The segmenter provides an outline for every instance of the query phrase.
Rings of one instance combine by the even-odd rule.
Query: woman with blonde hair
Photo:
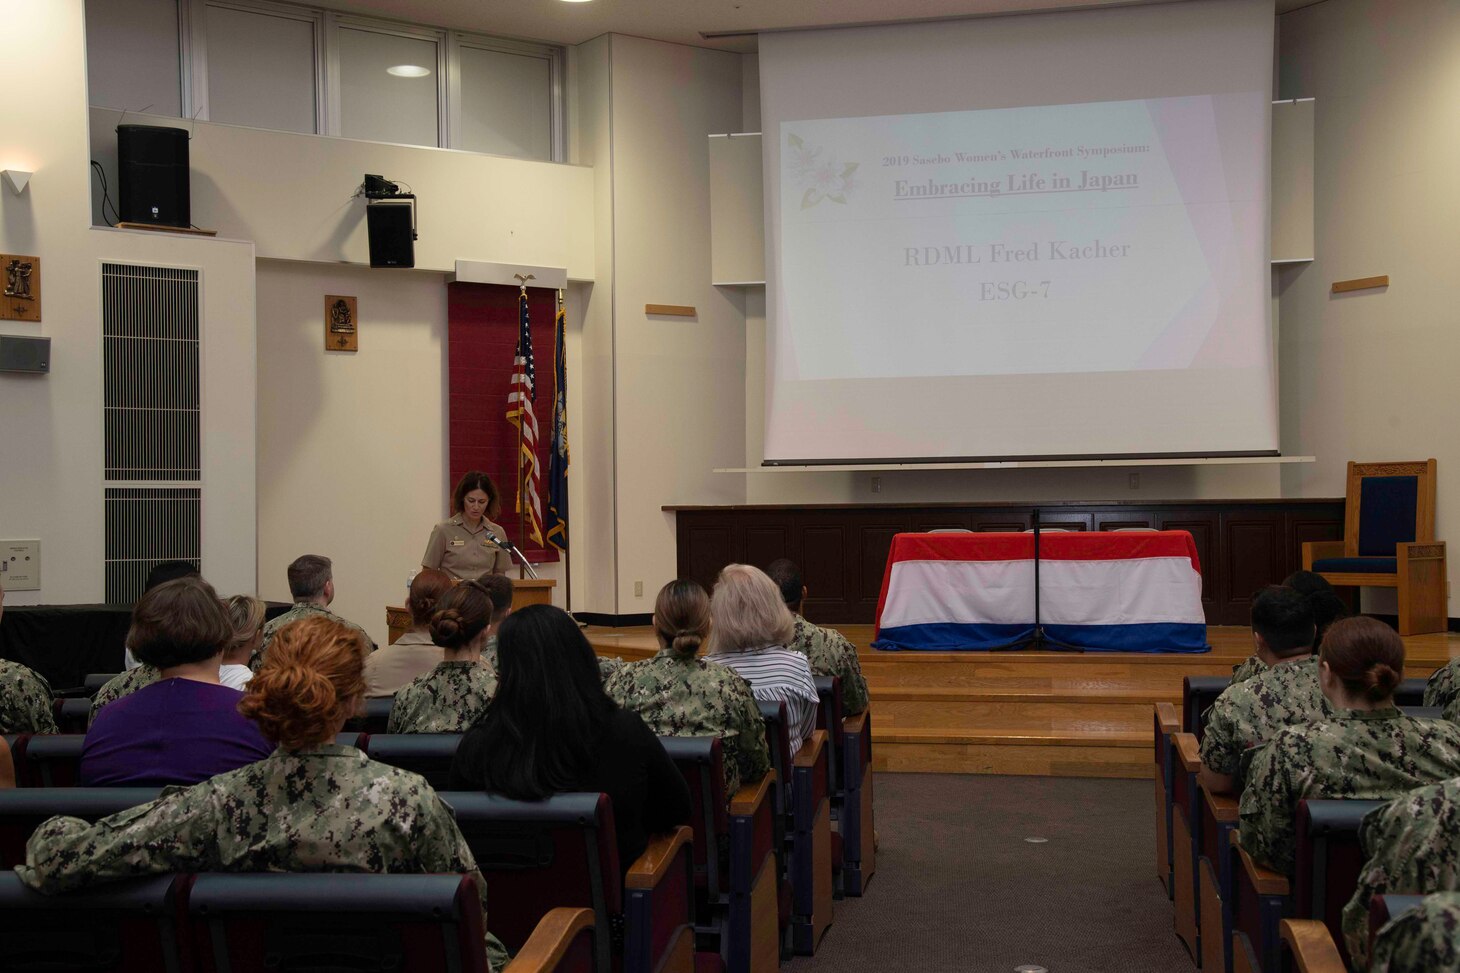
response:
[[[253,673],[248,664],[250,659],[261,643],[263,626],[265,619],[265,605],[260,599],[247,595],[233,595],[225,603],[233,629],[232,638],[225,649],[219,671],[219,681],[223,685],[243,692]]]
[[[485,911],[485,883],[449,809],[421,776],[373,761],[353,747],[334,742],[345,721],[358,710],[364,694],[363,664],[370,643],[356,628],[322,615],[294,622],[278,631],[239,708],[279,747],[265,759],[91,824],[76,818],[55,817],[42,824],[27,843],[26,862],[15,870],[28,886],[49,894],[128,877],[173,872],[350,872],[470,874],[477,882]],[[507,953],[489,933],[485,948],[494,968],[504,966]]]
[[[782,598],[778,587],[764,571],[750,565],[730,564],[721,571],[710,600],[713,623],[708,660],[735,671],[748,682],[756,700],[786,703],[793,755],[815,728],[819,699],[807,657],[785,647],[794,634],[794,618]]]

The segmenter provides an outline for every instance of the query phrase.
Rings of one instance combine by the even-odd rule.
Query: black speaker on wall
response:
[[[178,128],[136,125],[121,125],[116,128],[118,143],[119,200],[118,216],[121,222],[145,223],[186,228],[191,225],[188,131]]]
[[[413,206],[411,200],[398,201],[371,201],[366,208],[370,266],[374,268],[414,268]]]

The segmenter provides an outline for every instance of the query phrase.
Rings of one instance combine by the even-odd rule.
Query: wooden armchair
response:
[[[1445,544],[1434,539],[1436,461],[1348,464],[1344,540],[1303,543],[1303,568],[1318,573],[1335,586],[1366,586],[1398,588],[1399,633],[1405,635],[1445,632],[1447,625],[1447,600]]]

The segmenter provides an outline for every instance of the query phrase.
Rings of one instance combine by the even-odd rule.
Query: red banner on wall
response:
[[[518,332],[518,288],[514,286],[458,282],[448,284],[448,399],[449,478],[444,505],[449,512],[451,491],[465,471],[485,470],[497,486],[501,500],[501,512],[495,519],[533,563],[558,561],[558,550],[522,539],[516,507],[518,484],[517,467],[518,431],[506,418],[509,387]],[[550,288],[527,288],[533,347],[538,379],[535,406],[539,429],[550,430],[553,406],[552,377],[556,292]],[[547,470],[551,437],[540,434],[536,451],[540,469]]]

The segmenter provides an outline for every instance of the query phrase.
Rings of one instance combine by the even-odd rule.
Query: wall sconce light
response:
[[[15,195],[23,194],[28,185],[32,172],[14,169],[0,170],[0,176],[4,176],[4,181]]]

